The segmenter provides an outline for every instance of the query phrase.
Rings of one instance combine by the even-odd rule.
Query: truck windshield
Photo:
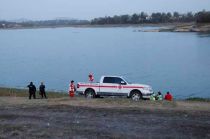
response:
[[[123,80],[129,84],[131,84],[131,82],[125,77],[123,77]]]
[[[104,77],[103,83],[108,83],[121,84],[121,82],[125,82],[126,85],[126,82],[123,78],[119,77]]]

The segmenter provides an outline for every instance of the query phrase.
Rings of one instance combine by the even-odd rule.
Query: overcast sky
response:
[[[69,18],[84,19],[91,19],[95,17],[106,16],[111,16],[116,15],[127,14],[140,13],[142,10],[148,13],[155,12],[168,12],[168,11],[172,12],[177,11],[182,13],[191,11],[194,12],[200,11],[204,9],[210,11],[210,0],[0,0],[0,19],[9,20],[24,18],[29,19],[37,20],[42,19],[40,20],[47,19],[53,19],[63,17]]]

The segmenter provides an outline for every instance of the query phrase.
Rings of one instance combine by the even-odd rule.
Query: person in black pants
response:
[[[32,83],[34,82],[29,82],[31,83],[27,86],[29,89],[29,99],[31,99],[32,94],[33,96],[33,98],[36,99],[36,93],[35,95],[36,91],[36,88],[34,84]]]
[[[41,84],[39,88],[40,94],[43,99],[43,95],[47,100],[47,98],[45,90],[45,86],[43,82],[41,82]]]

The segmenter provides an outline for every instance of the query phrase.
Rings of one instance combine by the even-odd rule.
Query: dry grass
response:
[[[2,96],[6,96],[21,97],[28,97],[28,91],[27,89],[23,89],[9,88],[0,88],[0,94],[1,98]],[[48,98],[58,98],[68,96],[68,94],[63,92],[56,92],[49,91],[45,92],[47,93]],[[37,90],[37,94],[38,96],[38,92]]]
[[[108,108],[127,109],[125,108],[134,109],[138,109],[140,108],[153,110],[157,109],[170,110],[190,110],[209,111],[210,109],[210,102],[205,99],[204,100],[206,101],[201,101],[204,99],[199,99],[199,101],[186,100],[170,101],[172,102],[166,101],[155,101],[145,100],[137,101],[137,102],[127,98],[111,97],[100,98],[94,99],[88,99],[83,96],[76,96],[73,98],[69,98],[68,94],[66,93],[52,92],[47,92],[48,99],[46,101],[41,99],[32,100],[28,100],[28,90],[20,89],[16,89],[0,88],[0,105],[11,106],[17,105],[30,106],[36,106],[43,105],[41,106],[58,105],[79,106],[85,107],[98,108]]]

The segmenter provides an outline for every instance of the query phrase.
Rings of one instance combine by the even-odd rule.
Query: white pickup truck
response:
[[[85,97],[93,98],[97,96],[128,96],[126,97],[131,98],[134,100],[139,100],[143,98],[149,98],[153,93],[152,87],[148,85],[140,84],[131,84],[126,81],[123,77],[119,76],[102,76],[99,83],[86,83],[78,82],[77,87],[77,93],[80,94],[87,96]]]

